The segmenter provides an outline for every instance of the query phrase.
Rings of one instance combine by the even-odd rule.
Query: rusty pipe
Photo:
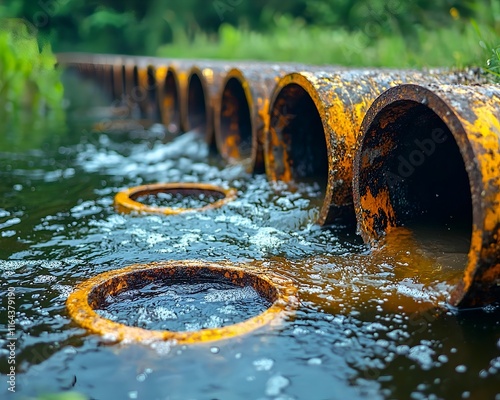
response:
[[[172,60],[168,67],[163,81],[160,87],[159,97],[161,121],[167,128],[171,132],[177,134],[187,130],[183,116],[185,115],[185,100],[187,88],[187,80],[188,72],[192,65],[189,61]]]
[[[218,94],[221,89],[223,80],[230,68],[228,64],[224,62],[207,61],[196,61],[190,69],[187,78],[187,92],[184,100],[185,104],[183,108],[184,112],[183,119],[183,125],[187,131],[196,131],[203,135],[208,145],[212,146],[215,144],[213,115],[214,105],[217,100]]]
[[[439,233],[441,240],[457,235],[466,238],[463,261],[466,265],[463,276],[452,292],[450,299],[452,305],[462,307],[475,307],[500,299],[500,88],[495,86],[445,86],[429,88],[415,85],[401,85],[383,93],[368,111],[362,125],[359,149],[354,159],[354,198],[359,230],[365,242],[374,242],[398,227],[404,226],[418,232],[424,225]]]
[[[249,173],[265,173],[263,149],[264,136],[269,126],[269,104],[271,95],[279,78],[291,72],[305,68],[294,64],[263,63],[259,62],[247,63],[239,62],[237,67],[231,68],[224,79],[221,90],[214,105],[214,122],[215,138],[218,151],[222,158],[229,162],[242,162],[246,164]]]
[[[270,126],[264,142],[264,154],[266,173],[270,181],[284,181],[293,185],[296,181],[313,179],[317,180],[324,195],[317,223],[321,225],[328,224],[338,218],[349,222],[355,220],[352,198],[352,162],[362,118],[376,97],[386,89],[405,82],[422,82],[431,83],[452,81],[455,76],[419,71],[405,71],[374,69],[337,69],[323,70],[317,68],[310,71],[295,72],[287,75],[279,80],[270,101]]]
[[[155,58],[140,58],[136,64],[136,68],[134,71],[139,88],[142,91],[139,97],[138,102],[142,117],[148,119],[155,121],[160,121],[160,105],[159,88],[163,82],[166,71],[169,61],[167,60]]]

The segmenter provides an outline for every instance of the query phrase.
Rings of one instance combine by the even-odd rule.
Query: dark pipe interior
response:
[[[441,232],[458,234],[463,240],[464,249],[468,250],[472,231],[472,201],[469,180],[459,148],[450,130],[437,114],[425,105],[416,102],[400,101],[389,105],[378,114],[367,133],[363,148],[364,154],[377,154],[377,149],[392,141],[391,150],[386,158],[379,157],[364,177],[361,187],[369,186],[375,182],[388,188],[398,225],[412,228],[417,232]],[[392,121],[382,128],[381,121]]]
[[[111,88],[111,95],[114,101],[115,100],[119,98],[119,97],[117,89],[115,85],[115,79],[116,81],[115,72],[115,68],[117,67],[112,66],[111,69],[111,75],[109,83]]]
[[[195,130],[205,135],[208,130],[207,122],[208,123],[207,115],[208,109],[205,99],[205,95],[203,86],[200,77],[195,73],[190,76],[188,84],[188,95],[187,108],[188,130],[193,131]]]
[[[115,100],[121,100],[123,96],[124,91],[123,66],[121,65],[115,65],[112,67],[113,73],[113,78],[112,82],[113,88],[113,96]]]
[[[252,144],[252,124],[249,106],[244,90],[239,80],[235,78],[230,78],[227,83],[224,89],[222,100],[220,120],[221,136],[222,141],[225,142],[229,137],[234,136],[239,138],[238,150],[241,158],[245,159],[251,156]]]
[[[148,66],[147,71],[147,117],[154,121],[159,121],[159,108],[157,92],[157,85],[155,73],[155,68],[151,66]]]
[[[121,76],[122,80],[122,96],[126,94],[127,94],[127,75],[126,77],[127,71],[125,65],[122,65],[122,72]]]
[[[323,192],[326,191],[328,172],[328,156],[324,130],[321,118],[313,100],[305,90],[296,84],[290,84],[282,89],[274,103],[271,120],[271,125],[281,136],[282,140],[287,146],[286,150],[289,156],[293,177],[296,181],[313,180],[319,183]],[[284,160],[279,148],[272,149],[276,163]],[[279,121],[287,121],[284,125]]]
[[[171,70],[168,70],[165,81],[164,90],[164,104],[162,105],[163,109],[162,112],[166,114],[166,121],[165,121],[168,125],[168,131],[176,133],[180,131],[180,105],[178,89],[176,80],[174,74]]]

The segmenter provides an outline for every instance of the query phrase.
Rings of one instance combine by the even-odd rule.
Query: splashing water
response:
[[[397,241],[378,252],[369,252],[354,233],[339,225],[321,229],[313,224],[322,200],[315,182],[298,184],[293,192],[282,184],[270,184],[264,176],[249,176],[241,165],[226,166],[210,155],[204,140],[192,132],[173,138],[159,135],[155,126],[136,137],[71,128],[68,136],[39,150],[16,152],[4,148],[0,154],[0,191],[3,201],[0,210],[0,274],[3,288],[16,288],[16,386],[19,394],[30,397],[73,389],[93,398],[165,398],[165,387],[171,399],[204,398],[317,398],[498,398],[500,309],[495,304],[484,309],[459,312],[445,307],[447,294],[462,271],[446,264],[448,257],[439,258],[439,238],[426,237],[434,244],[424,249]],[[205,345],[181,346],[168,342],[149,345],[113,344],[113,339],[89,335],[68,319],[64,300],[76,284],[99,273],[137,263],[165,260],[199,259],[214,262],[225,260],[244,264],[246,269],[270,270],[296,282],[301,303],[296,313],[280,326],[262,329],[241,337]],[[188,330],[231,323],[247,318],[268,306],[248,288],[190,285],[148,288],[140,294],[125,292],[108,301],[102,315],[146,327]],[[122,189],[148,183],[177,181],[210,183],[238,189],[238,199],[219,209],[179,216],[145,215],[120,215],[113,207],[113,196]],[[7,373],[6,324],[0,320],[0,373]],[[5,383],[0,388],[0,397],[8,395]],[[7,304],[3,295],[0,309],[6,312]]]

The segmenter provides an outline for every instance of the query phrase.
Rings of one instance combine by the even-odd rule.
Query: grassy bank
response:
[[[302,62],[316,64],[336,64],[350,66],[423,67],[448,67],[485,66],[487,60],[493,56],[493,50],[500,46],[500,40],[490,27],[482,28],[480,33],[473,23],[464,24],[462,20],[443,28],[432,30],[416,27],[414,35],[410,37],[399,35],[383,35],[373,38],[368,29],[351,32],[344,30],[328,30],[324,28],[306,26],[299,21],[280,16],[276,21],[276,26],[272,31],[265,33],[235,28],[230,25],[222,25],[217,36],[211,36],[199,31],[191,41],[181,31],[177,32],[173,43],[160,47],[158,52],[159,56],[176,57],[226,59],[248,59]]]

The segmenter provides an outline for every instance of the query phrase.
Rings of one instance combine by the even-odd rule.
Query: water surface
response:
[[[451,398],[500,399],[500,309],[496,306],[459,312],[446,306],[447,292],[460,277],[461,271],[447,263],[450,257],[462,260],[463,248],[448,256],[436,237],[431,239],[432,246],[422,249],[404,234],[385,249],[371,254],[355,233],[342,225],[321,229],[313,224],[321,203],[319,184],[305,182],[292,192],[282,185],[270,185],[263,176],[250,176],[240,165],[226,166],[210,154],[202,139],[192,132],[173,138],[156,125],[148,129],[92,131],[90,122],[79,122],[59,138],[33,150],[0,149],[0,237],[0,274],[2,282],[2,313],[6,310],[6,288],[15,287],[17,318],[17,395],[25,397],[73,389],[95,399],[356,399]],[[75,284],[100,273],[139,262],[196,259],[214,262],[227,260],[257,271],[270,270],[296,283],[301,304],[294,315],[280,326],[264,328],[238,338],[199,345],[181,346],[167,342],[150,345],[113,343],[84,331],[69,319],[64,303]],[[129,187],[152,182],[207,182],[237,189],[239,198],[219,209],[182,215],[121,215],[113,207],[114,194]],[[197,311],[180,322],[185,330],[203,327],[224,316],[224,303],[204,308],[201,302]],[[6,326],[4,318],[0,325],[0,373],[7,373]],[[162,323],[178,311],[174,300],[156,323]],[[7,383],[2,379],[0,397],[7,398]],[[146,314],[153,310],[154,296],[146,301]],[[112,303],[119,313],[125,312],[118,301]]]

